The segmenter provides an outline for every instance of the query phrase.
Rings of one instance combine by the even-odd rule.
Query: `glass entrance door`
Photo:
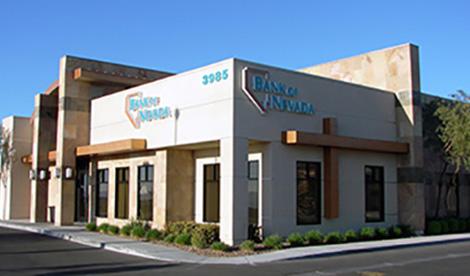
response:
[[[75,221],[80,222],[86,222],[88,218],[88,170],[81,168],[77,170],[76,186],[75,197]]]

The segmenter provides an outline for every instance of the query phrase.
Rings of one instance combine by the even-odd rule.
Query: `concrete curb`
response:
[[[87,232],[81,227],[62,227],[48,226],[41,227],[40,225],[0,221],[0,227],[31,232],[69,241],[83,245],[129,255],[167,262],[180,263],[213,264],[252,265],[279,261],[326,257],[330,256],[388,250],[411,247],[423,246],[466,241],[470,241],[470,233],[460,234],[454,234],[435,236],[426,236],[388,240],[350,243],[334,245],[312,246],[292,248],[260,254],[246,256],[230,257],[209,257],[199,255],[175,248],[158,245],[150,243],[130,240],[122,238]]]

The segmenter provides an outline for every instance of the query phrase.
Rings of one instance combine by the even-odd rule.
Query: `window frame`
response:
[[[130,203],[130,167],[119,167],[115,168],[115,209],[114,218],[117,219],[129,219],[130,215],[129,213]],[[118,216],[119,204],[119,200],[118,202],[119,196],[119,175],[118,171],[120,170],[124,170],[123,171],[127,170],[127,179],[125,180],[127,183],[127,212],[128,213],[123,216],[122,217]]]
[[[376,223],[385,222],[385,170],[384,166],[374,165],[365,165],[364,168],[364,218],[366,223]],[[367,214],[368,212],[368,184],[374,184],[378,183],[374,181],[368,182],[367,176],[366,172],[368,168],[372,169],[372,179],[375,179],[374,175],[377,169],[381,172],[381,178],[379,182],[381,193],[380,191],[381,198],[379,215],[380,215],[378,219],[368,218]]]
[[[318,225],[322,224],[323,209],[322,203],[323,199],[322,190],[322,162],[318,161],[305,161],[299,160],[295,162],[296,192],[296,225]],[[312,222],[299,222],[299,182],[305,179],[308,183],[308,185],[315,185],[315,182],[317,182],[316,193],[320,196],[316,202],[316,207],[319,213],[317,217],[318,219]],[[300,164],[305,164],[307,169],[306,174],[306,178],[304,179],[300,178],[298,173]],[[318,170],[318,174],[316,178],[308,178],[309,173],[309,169],[310,165],[315,166]]]
[[[97,171],[96,180],[97,178],[96,185],[95,193],[96,193],[95,197],[96,203],[95,212],[95,216],[98,217],[106,218],[108,216],[109,212],[108,208],[109,202],[109,170],[108,168],[104,168],[102,169],[98,169]],[[100,203],[101,199],[100,194],[100,186],[106,183],[107,187],[106,200],[106,210],[104,216],[100,211]]]
[[[139,220],[153,221],[153,200],[154,188],[155,172],[155,168],[153,164],[144,164],[137,167],[138,176],[137,177],[137,216]],[[152,184],[152,190],[151,195],[152,193],[151,202],[151,208],[150,213],[151,215],[149,219],[143,218],[142,218],[140,213],[141,203],[140,193],[141,183],[144,182],[151,182]],[[144,168],[145,170],[145,180],[141,180],[141,169]],[[149,175],[149,170],[153,171],[152,172],[152,178],[150,181],[148,177]]]

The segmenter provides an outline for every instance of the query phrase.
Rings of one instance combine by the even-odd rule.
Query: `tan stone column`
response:
[[[56,130],[57,104],[57,97],[49,95],[44,95],[38,94],[35,98],[34,127],[33,133],[32,164],[32,168],[36,173],[36,179],[31,181],[31,194],[30,217],[31,222],[45,222],[47,219],[48,185],[48,180],[39,180],[39,171],[44,170],[49,171],[50,164],[48,158],[49,151],[54,150],[55,146],[56,138],[55,134]]]

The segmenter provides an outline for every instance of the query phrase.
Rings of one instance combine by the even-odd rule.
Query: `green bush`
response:
[[[120,234],[124,236],[130,236],[132,230],[132,226],[131,224],[127,224],[123,226],[120,230]]]
[[[411,237],[416,235],[415,230],[409,225],[398,225],[402,232],[402,236],[405,237]]]
[[[227,252],[230,248],[229,246],[222,242],[215,242],[211,245],[211,249],[218,251],[220,251]]]
[[[136,225],[132,228],[131,232],[131,236],[135,238],[144,238],[146,234],[146,230],[145,230],[144,226],[140,225]]]
[[[118,226],[110,225],[107,230],[108,234],[116,235],[119,234],[119,230],[120,230]]]
[[[282,245],[283,240],[281,236],[277,235],[270,235],[263,241],[263,245],[268,248],[277,249],[282,249],[283,246]]]
[[[97,231],[97,227],[96,223],[93,222],[91,223],[86,224],[86,230],[89,231]]]
[[[163,236],[162,232],[156,229],[152,229],[146,232],[146,234],[145,239],[151,241],[157,240],[161,240]]]
[[[99,232],[103,233],[107,233],[108,231],[109,224],[107,223],[101,223],[103,224],[99,225],[98,230]]]
[[[379,239],[388,239],[389,237],[389,233],[387,228],[381,227],[382,228],[377,228],[375,233],[378,240]]]
[[[210,246],[214,242],[219,240],[219,226],[214,224],[199,224],[193,229],[191,237],[191,243],[194,247],[201,248],[206,248]]]
[[[293,233],[288,236],[287,240],[291,246],[296,247],[296,246],[300,246],[304,245],[304,241],[303,236],[299,233]]]
[[[442,234],[442,224],[438,221],[430,221],[427,223],[426,232],[429,235],[437,235]]]
[[[448,220],[449,228],[450,233],[455,233],[459,232],[459,221],[457,219],[453,218]]]
[[[464,233],[462,232],[466,232],[467,224],[465,220],[463,219],[459,219],[459,232]]]
[[[304,239],[309,245],[318,245],[322,243],[323,241],[323,236],[320,231],[315,230],[311,230],[306,233],[305,232]]]
[[[374,228],[369,227],[365,227],[360,230],[359,235],[360,239],[366,241],[374,240],[375,238],[375,232]]]
[[[446,234],[450,232],[449,223],[447,220],[442,220],[438,222],[441,224],[441,234]]]
[[[185,234],[189,234],[191,235],[194,230],[200,224],[194,223],[196,222],[184,221],[180,221],[178,222],[173,222],[169,224],[166,230],[166,232],[172,234],[176,235],[176,236],[184,233]]]
[[[165,236],[164,241],[168,243],[173,243],[176,237],[174,234],[169,234]]]
[[[239,246],[242,251],[253,252],[255,248],[255,242],[250,240],[246,240],[239,245],[241,246]]]
[[[327,244],[336,244],[341,243],[344,241],[344,237],[343,236],[340,232],[336,231],[334,232],[328,233],[324,238],[324,243]]]
[[[401,229],[400,228],[396,226],[393,226],[389,228],[389,234],[391,238],[398,238],[402,237],[403,233]]]
[[[469,232],[470,232],[470,219],[466,219],[466,224],[467,226],[466,231]]]
[[[181,245],[191,245],[191,235],[186,233],[182,233],[178,235],[177,235],[174,240],[175,243]]]
[[[357,232],[353,230],[349,230],[344,233],[344,238],[346,242],[354,242],[358,240],[359,240],[359,238]]]

